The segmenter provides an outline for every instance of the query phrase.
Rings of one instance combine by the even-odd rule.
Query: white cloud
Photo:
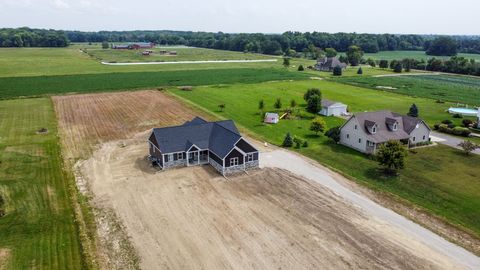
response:
[[[70,7],[70,4],[69,4],[63,0],[54,0],[53,3],[54,6],[61,9],[66,9]]]

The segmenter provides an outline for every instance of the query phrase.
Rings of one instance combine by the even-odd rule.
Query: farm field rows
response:
[[[156,127],[160,127],[175,124],[180,124],[192,119],[195,114],[176,99],[159,91],[145,91],[106,93],[62,96],[52,96],[59,123],[60,137],[65,149],[65,157],[72,160],[88,158],[97,144],[109,141],[130,138],[135,134]]]
[[[440,75],[406,76],[376,77],[351,77],[335,78],[340,82],[358,86],[380,90],[389,91],[401,94],[428,98],[436,100],[448,101],[480,106],[480,78],[463,76],[447,75],[442,74]],[[377,87],[383,87],[379,89]]]
[[[396,179],[386,179],[377,171],[378,166],[376,162],[355,151],[340,145],[336,145],[324,136],[315,136],[309,129],[311,118],[307,113],[302,120],[285,120],[276,125],[263,125],[257,107],[259,99],[265,99],[266,111],[273,111],[274,100],[280,97],[283,103],[283,108],[287,108],[291,99],[295,99],[302,111],[305,104],[302,97],[307,88],[317,87],[322,90],[323,98],[340,101],[349,105],[351,111],[390,109],[399,112],[406,112],[412,103],[416,103],[420,109],[420,115],[431,124],[445,117],[444,108],[445,104],[437,104],[433,100],[408,97],[385,92],[354,87],[326,81],[304,81],[292,83],[285,82],[245,85],[198,87],[189,92],[171,89],[170,92],[222,118],[233,119],[240,125],[268,142],[280,145],[287,132],[308,140],[309,147],[295,150],[339,171],[376,190],[385,191],[408,201],[421,206],[431,212],[465,228],[480,237],[480,198],[476,195],[480,190],[480,186],[477,180],[480,175],[479,156],[465,157],[460,151],[444,146],[419,149],[411,153],[407,159],[406,169]],[[344,120],[331,117],[325,117],[328,127],[340,126]],[[226,104],[225,112],[220,112],[217,106],[222,103]],[[467,185],[470,189],[463,189]]]
[[[102,61],[109,62],[146,62],[159,61],[163,62],[178,61],[189,61],[212,60],[249,60],[272,59],[279,58],[278,56],[274,56],[239,52],[199,48],[190,47],[180,48],[159,47],[150,49],[154,53],[147,56],[142,55],[143,50],[127,50],[105,49],[87,49],[87,53],[91,54],[94,57]],[[177,55],[160,54],[159,50],[175,51]]]
[[[71,189],[74,181],[72,176],[65,172],[60,152],[60,147],[57,137],[57,126],[52,104],[48,98],[40,99],[27,99],[0,101],[0,195],[4,198],[6,205],[6,216],[0,218],[0,268],[13,269],[84,269],[87,265],[84,260],[77,227],[74,216]],[[48,133],[36,134],[40,128],[46,128]]]
[[[57,94],[94,92],[116,91],[120,90],[152,88],[166,86],[202,85],[235,83],[239,82],[250,83],[277,80],[295,80],[308,78],[308,74],[304,73],[292,73],[285,69],[276,68],[254,69],[239,68],[239,69],[194,70],[186,71],[143,72],[115,73],[73,75],[26,77],[14,77],[0,78],[0,99],[14,98],[25,96],[39,96]]]
[[[55,75],[89,74],[106,73],[150,72],[178,70],[207,69],[253,68],[264,68],[281,67],[281,60],[275,62],[253,63],[212,63],[194,64],[150,65],[128,66],[112,66],[102,65],[99,59],[90,56],[79,50],[83,47],[99,49],[100,46],[89,45],[75,45],[65,48],[0,48],[0,77],[48,76]],[[236,58],[237,52],[223,52],[222,54],[228,55],[230,53],[234,56],[229,58]],[[260,58],[264,56],[259,55]]]

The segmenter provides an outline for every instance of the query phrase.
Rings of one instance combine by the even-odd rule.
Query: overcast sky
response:
[[[0,0],[0,27],[16,27],[25,26],[37,28],[52,28],[56,29],[93,31],[102,30],[174,30],[280,33],[289,30],[298,31],[380,33],[445,34],[480,34],[480,0],[327,0],[210,0],[206,1],[192,0],[26,0]]]

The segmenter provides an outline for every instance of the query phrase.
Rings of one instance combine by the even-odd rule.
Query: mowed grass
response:
[[[87,49],[87,52],[91,54],[96,58],[102,61],[111,62],[154,62],[189,61],[212,60],[252,60],[271,59],[280,58],[277,56],[273,56],[250,53],[237,52],[231,51],[210,49],[189,47],[162,47],[158,48],[152,48],[153,53],[147,56],[142,55],[143,49],[139,50],[129,50],[107,49]],[[160,50],[173,51],[177,52],[177,55],[161,54],[159,52]]]
[[[8,250],[8,257],[0,257],[0,264],[8,269],[84,269],[86,266],[82,258],[80,242],[75,222],[68,182],[73,180],[64,173],[57,135],[56,119],[51,101],[44,98],[0,101],[0,194],[5,198],[7,215],[0,218],[0,249]],[[36,131],[41,128],[48,128],[48,134],[37,134]]]
[[[234,119],[236,123],[264,140],[280,146],[287,131],[309,141],[309,147],[295,150],[341,172],[367,186],[418,205],[431,212],[480,236],[480,184],[478,180],[480,176],[480,156],[465,157],[460,151],[445,146],[417,149],[416,154],[410,153],[407,159],[406,169],[396,178],[386,178],[379,172],[377,163],[366,156],[346,147],[332,143],[329,139],[322,135],[317,137],[309,129],[311,120],[307,118],[299,120],[282,120],[278,125],[262,125],[258,107],[258,100],[265,99],[266,111],[274,111],[273,105],[277,97],[282,99],[283,108],[287,107],[292,98],[300,105],[300,110],[304,110],[305,103],[302,97],[308,87],[319,87],[322,91],[323,97],[347,103],[353,111],[359,111],[391,108],[400,112],[405,112],[413,101],[420,105],[422,115],[434,123],[434,118],[442,118],[440,106],[431,100],[415,98],[324,81],[293,82],[263,83],[251,85],[244,85],[199,87],[190,92],[171,89],[170,92],[181,98],[215,114],[221,118]],[[324,117],[330,128],[344,123],[343,119],[332,117]],[[219,111],[217,106],[222,103],[227,104],[224,112]]]
[[[152,65],[120,66],[110,66],[101,64],[99,60],[79,50],[87,45],[75,45],[65,48],[0,48],[0,77],[15,77],[53,75],[87,74],[98,73],[142,72],[166,71],[175,70],[212,69],[247,68],[262,68],[281,67],[282,63],[281,59],[276,62],[252,63],[218,63],[184,64]],[[233,55],[244,54],[236,52],[227,52]],[[100,49],[100,45],[86,47]],[[256,54],[255,57],[263,57]],[[226,53],[224,50],[220,52]]]
[[[414,96],[430,98],[436,100],[457,102],[474,105],[480,105],[480,78],[464,76],[448,75],[440,75],[405,76],[389,77],[345,77],[336,79],[341,82],[375,89],[386,86],[395,88],[397,89],[379,89],[387,91]]]
[[[16,77],[0,78],[0,99],[13,98],[27,96],[40,96],[53,94],[95,92],[100,92],[131,89],[150,88],[165,86],[183,86],[187,85],[191,86],[217,84],[226,84],[240,82],[249,83],[253,83],[276,80],[295,80],[307,78],[308,74],[298,72],[294,73],[282,68],[254,69],[228,69],[206,70],[152,72],[109,73],[101,74],[69,75],[57,76],[21,77]]]
[[[424,51],[383,51],[376,53],[368,53],[364,54],[364,59],[371,58],[377,60],[389,60],[387,61],[396,60],[400,60],[406,58],[411,58],[419,60],[423,59],[426,61],[431,58],[434,57],[438,59],[448,59],[451,57],[434,56],[426,55]],[[470,59],[475,59],[476,61],[480,61],[480,54],[472,54],[460,53],[456,56],[463,57]]]

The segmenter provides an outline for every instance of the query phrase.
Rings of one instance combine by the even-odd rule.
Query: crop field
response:
[[[387,77],[345,77],[336,79],[340,82],[358,86],[387,91],[391,91],[396,93],[414,96],[429,98],[437,100],[456,102],[473,105],[480,105],[480,78],[469,77],[465,76],[445,75],[440,75],[405,76]],[[392,88],[385,88],[385,86],[390,87]]]
[[[377,53],[365,53],[364,56],[365,59],[370,58],[377,60],[398,60],[406,58],[411,58],[419,60],[424,59],[425,61],[433,57],[443,59],[448,59],[451,57],[434,56],[426,55],[424,51],[382,51]],[[472,54],[460,53],[456,56],[463,57],[470,59],[475,59],[476,61],[480,61],[480,54]]]
[[[284,120],[275,125],[266,125],[261,123],[261,118],[257,106],[260,99],[264,99],[267,111],[274,111],[273,105],[276,98],[281,98],[284,108],[289,107],[290,99],[295,99],[301,112],[306,104],[301,97],[309,87],[317,87],[321,89],[324,98],[340,101],[349,105],[351,111],[359,111],[385,109],[391,109],[398,112],[406,112],[411,104],[415,102],[420,107],[420,115],[431,124],[444,117],[443,108],[446,104],[437,104],[433,100],[410,97],[334,83],[326,81],[303,81],[294,83],[290,82],[264,83],[252,85],[244,85],[199,87],[190,92],[180,91],[176,89],[169,90],[175,95],[223,118],[232,119],[239,125],[268,142],[280,145],[287,132],[308,140],[309,147],[295,150],[339,171],[376,190],[385,191],[419,205],[433,213],[446,219],[455,224],[460,224],[480,237],[480,199],[477,195],[480,190],[480,186],[477,180],[480,175],[480,167],[474,164],[480,164],[480,156],[466,157],[459,151],[445,146],[439,146],[414,150],[415,154],[411,153],[407,159],[406,169],[395,179],[386,179],[377,171],[378,166],[376,162],[353,150],[333,143],[323,135],[317,136],[308,129],[313,116],[303,111],[301,120]],[[328,127],[340,126],[344,120],[332,117],[324,117]],[[219,111],[217,106],[222,103],[226,105],[224,113]],[[430,168],[427,172],[424,168]]]
[[[39,96],[56,94],[73,93],[99,92],[125,90],[130,89],[141,89],[168,86],[175,86],[190,85],[188,86],[219,84],[238,83],[236,82],[252,83],[277,80],[295,80],[308,78],[308,74],[299,72],[295,73],[279,68],[257,69],[249,69],[242,68],[238,69],[192,70],[187,72],[183,71],[145,72],[115,73],[74,75],[50,76],[24,77],[14,77],[0,78],[0,99],[14,98],[25,96]]]
[[[59,96],[53,96],[53,100],[59,123],[60,136],[65,149],[67,158],[75,160],[79,158],[88,158],[96,145],[103,142],[114,140],[130,138],[135,134],[152,128],[183,123],[197,115],[183,105],[176,99],[161,92],[153,91],[142,91],[77,95]]]
[[[51,101],[47,99],[22,99],[16,100],[0,101],[0,195],[4,198],[6,205],[6,215],[0,218],[0,268],[13,269],[84,269],[86,265],[83,259],[77,227],[74,218],[69,183],[72,179],[63,169],[59,143],[57,139],[57,131],[56,120]],[[36,133],[40,128],[45,128],[49,131],[45,133]]]
[[[128,50],[106,49],[87,49],[87,53],[102,61],[109,62],[159,62],[182,61],[216,60],[252,60],[271,59],[280,58],[277,56],[264,55],[258,54],[229,51],[189,47],[172,47],[174,48],[166,47],[157,48],[152,48],[153,53],[147,56],[142,55],[143,50]],[[173,51],[177,52],[178,55],[160,54],[160,50]]]

